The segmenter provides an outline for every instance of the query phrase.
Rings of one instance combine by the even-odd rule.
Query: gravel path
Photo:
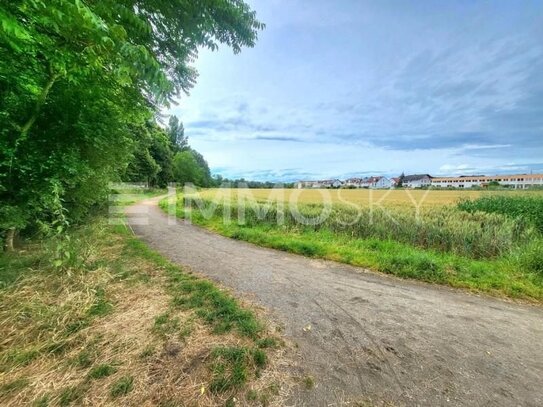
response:
[[[171,260],[210,277],[265,306],[285,327],[285,334],[300,346],[301,364],[307,372],[315,377],[316,388],[293,395],[292,404],[312,406],[340,405],[349,401],[372,400],[377,406],[386,401],[394,405],[423,406],[543,406],[543,307],[516,304],[436,286],[404,280],[333,262],[316,260],[263,248],[217,235],[182,221],[172,221],[157,208],[157,197],[128,208],[129,222],[137,235]]]

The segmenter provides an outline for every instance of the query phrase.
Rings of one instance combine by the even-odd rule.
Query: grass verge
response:
[[[96,405],[224,405],[227,400],[244,399],[247,391],[252,391],[280,406],[282,398],[266,389],[284,385],[280,364],[284,350],[276,345],[282,342],[273,331],[251,308],[243,305],[225,290],[169,262],[130,234],[122,225],[113,228],[98,220],[90,225],[72,232],[72,241],[85,247],[74,247],[74,254],[85,252],[85,258],[61,269],[53,266],[44,242],[31,242],[18,252],[0,255],[0,329],[4,333],[0,352],[0,405],[37,405],[41,406]]]

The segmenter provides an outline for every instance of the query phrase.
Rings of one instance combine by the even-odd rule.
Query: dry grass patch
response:
[[[0,405],[77,406],[123,405],[166,406],[189,405],[210,406],[230,404],[241,405],[259,405],[263,399],[270,405],[281,405],[288,388],[285,379],[284,347],[276,346],[282,340],[270,334],[270,328],[226,292],[206,281],[188,274],[167,262],[125,233],[114,232],[104,227],[92,227],[82,232],[93,234],[93,254],[87,258],[83,267],[61,271],[50,267],[45,259],[24,271],[17,281],[13,280],[0,290],[0,329],[3,333],[0,344]],[[243,353],[243,358],[234,360],[224,356],[223,349]],[[244,371],[241,380],[233,380],[236,369]],[[248,391],[256,392],[259,396],[254,400],[246,397]],[[2,259],[1,268],[10,266],[10,259]],[[19,253],[18,261],[30,253]],[[228,386],[216,386],[221,380]]]

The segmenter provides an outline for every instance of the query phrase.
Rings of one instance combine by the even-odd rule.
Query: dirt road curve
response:
[[[543,406],[543,308],[534,306],[511,304],[500,300],[473,295],[442,287],[407,281],[332,262],[315,260],[258,247],[219,236],[180,221],[173,225],[168,224],[168,219],[156,206],[158,199],[152,199],[129,208],[129,221],[136,234],[170,259],[218,281],[270,309],[275,317],[285,325],[285,333],[299,345],[303,366],[315,376],[316,388],[293,396],[292,404],[313,406],[340,405],[346,402],[371,399],[377,406],[383,401],[402,406]],[[148,225],[138,225],[142,218],[148,219]],[[311,330],[303,331],[310,324]]]

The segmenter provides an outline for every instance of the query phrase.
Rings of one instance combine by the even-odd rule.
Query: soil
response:
[[[303,370],[296,373],[303,384],[306,376],[313,376],[315,385],[310,389],[299,389],[293,393],[289,404],[313,406],[345,405],[450,406],[543,406],[543,308],[537,305],[521,304],[435,285],[405,280],[334,262],[317,260],[260,247],[220,236],[188,223],[166,216],[157,206],[159,197],[141,202],[127,209],[129,222],[135,233],[155,249],[174,262],[186,266],[230,288],[239,295],[262,305],[283,325],[285,335],[297,344]]]

